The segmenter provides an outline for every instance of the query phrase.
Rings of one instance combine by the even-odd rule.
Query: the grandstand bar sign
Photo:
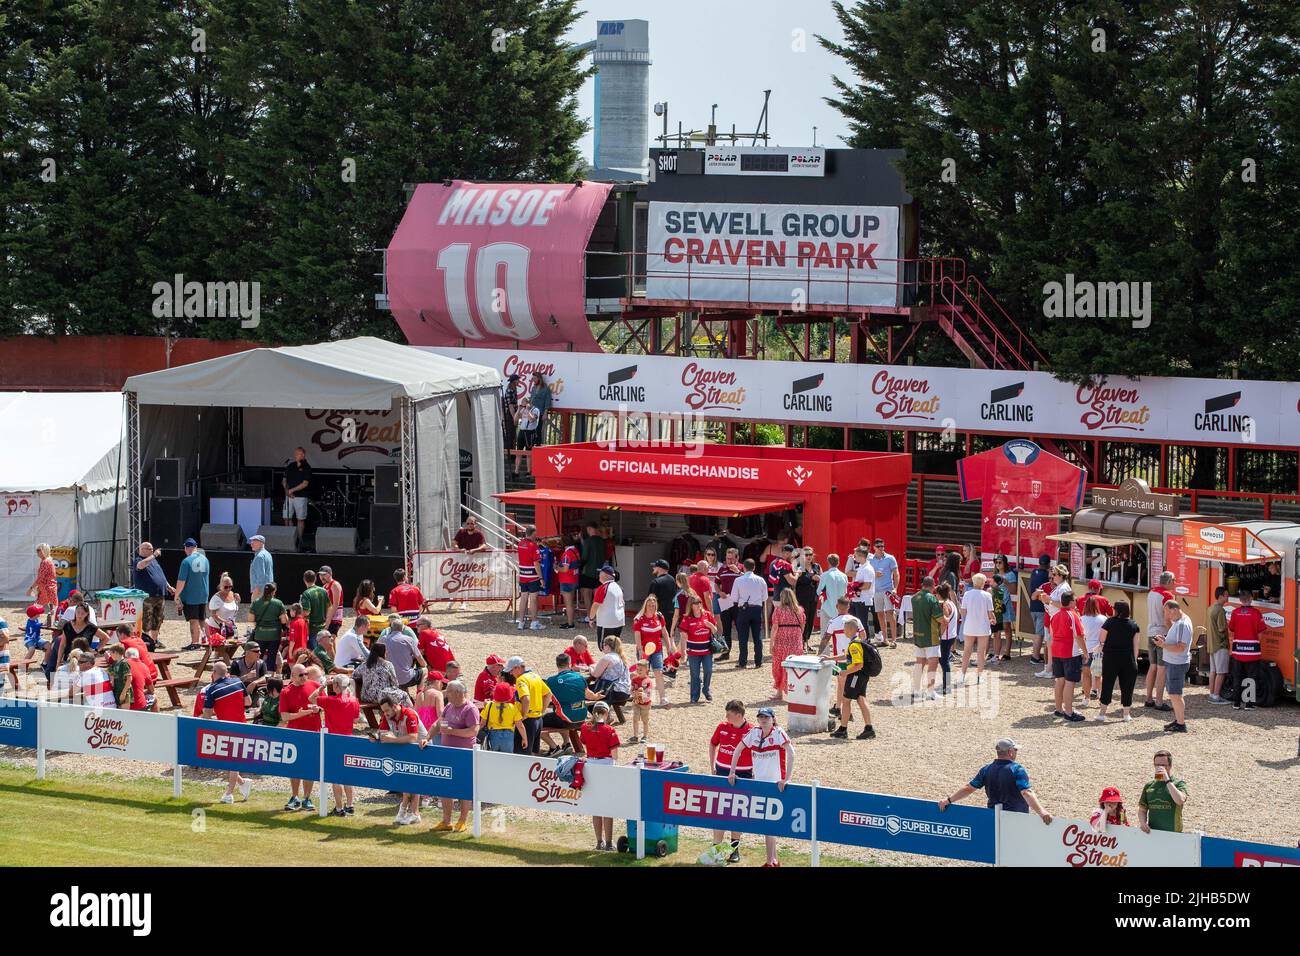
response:
[[[1092,504],[1094,508],[1106,511],[1123,511],[1169,518],[1176,517],[1180,514],[1180,498],[1176,495],[1159,494],[1151,492],[1148,483],[1141,479],[1129,478],[1123,481],[1118,488],[1094,488],[1092,492]]]
[[[693,416],[701,419],[964,432],[1037,438],[1138,439],[1265,447],[1300,446],[1300,383],[1145,377],[1140,381],[1114,376],[1085,387],[1059,380],[1048,373],[840,363],[711,359],[694,356],[640,355],[476,348],[435,348],[438,353],[495,368],[504,375],[540,371],[551,386],[555,410],[593,413]]]

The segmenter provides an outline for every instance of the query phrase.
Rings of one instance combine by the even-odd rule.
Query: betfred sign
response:
[[[644,771],[642,775],[642,815],[645,820],[671,824],[701,826],[712,822],[724,829],[799,839],[810,839],[811,788],[792,784],[782,790],[772,783],[738,779],[735,786],[729,786],[724,778],[688,773]]]
[[[953,806],[941,813],[933,800],[923,800],[819,787],[817,793],[817,838],[827,842],[979,862],[992,863],[996,858],[994,812],[982,807]]]
[[[473,794],[472,784],[474,751],[470,749],[429,746],[422,748],[414,744],[384,744],[358,737],[339,734],[326,734],[324,771],[326,782],[456,799],[471,799]]]
[[[1300,848],[1270,845],[1210,837],[1203,837],[1201,843],[1201,867],[1258,868],[1300,868]]]
[[[310,731],[183,717],[175,719],[179,725],[177,763],[226,771],[237,771],[305,779],[317,779],[320,771],[319,735]]]
[[[1004,812],[1001,818],[1000,866],[1016,866],[1121,869],[1133,867],[1197,867],[1199,860],[1198,834],[1155,831],[1144,833],[1137,827],[1114,826],[1098,832],[1086,821],[1057,818],[1047,825],[1036,815]]]

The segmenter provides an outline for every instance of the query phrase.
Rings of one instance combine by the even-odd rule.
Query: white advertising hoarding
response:
[[[811,424],[968,431],[1011,435],[1206,442],[1223,445],[1300,445],[1300,384],[1236,380],[1109,377],[1086,387],[1058,380],[1048,373],[839,363],[768,361],[467,348],[435,348],[436,352],[523,376],[539,370],[552,386],[555,409],[589,412],[626,412],[689,415],[725,420],[794,421]]]
[[[555,775],[556,760],[531,756],[478,751],[475,768],[477,797],[480,801],[557,812],[639,820],[641,807],[640,773],[636,768],[586,763],[584,770],[584,786],[580,791],[559,780]]]
[[[414,582],[427,600],[511,599],[516,593],[516,569],[506,552],[496,550],[470,554],[454,551],[417,552],[414,558]]]
[[[896,306],[899,298],[898,207],[652,202],[649,207],[646,277],[646,300],[767,303],[788,308],[801,305]]]
[[[1085,821],[1058,818],[1046,825],[1034,814],[1003,812],[1001,816],[1001,836],[999,866],[1106,868],[1199,866],[1199,834],[1155,831],[1144,833],[1136,826],[1110,826],[1103,832],[1096,831]]]
[[[162,763],[174,766],[177,760],[178,722],[174,716],[142,711],[55,705],[43,708],[40,717],[44,748],[48,750]]]

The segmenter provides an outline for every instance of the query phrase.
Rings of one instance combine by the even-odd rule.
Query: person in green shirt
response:
[[[261,649],[269,668],[273,669],[281,640],[282,628],[287,626],[288,618],[285,606],[276,596],[276,585],[268,582],[263,589],[262,596],[250,604],[249,619],[254,627],[253,638]]]
[[[579,580],[580,610],[590,610],[594,591],[599,585],[599,570],[606,562],[606,546],[605,541],[594,524],[587,524],[585,536],[581,539],[580,554],[581,558]]]
[[[934,688],[939,662],[939,638],[943,624],[942,606],[933,593],[934,581],[932,577],[927,576],[922,579],[921,591],[912,596],[912,633],[916,648],[912,698],[913,702],[921,697],[932,701],[937,696]]]
[[[1225,607],[1228,600],[1228,591],[1226,587],[1220,586],[1215,589],[1213,602],[1208,611],[1207,619],[1208,633],[1208,650],[1211,676],[1209,702],[1216,704],[1226,704],[1231,702],[1220,694],[1226,679],[1230,663],[1228,622]]]
[[[107,671],[112,681],[113,693],[119,709],[131,709],[133,699],[130,668],[125,658],[125,649],[121,643],[112,643],[106,649],[109,662]]]
[[[1163,750],[1154,754],[1155,779],[1144,786],[1139,801],[1139,826],[1144,833],[1149,833],[1153,830],[1172,832],[1183,832],[1183,809],[1188,798],[1188,790],[1185,782],[1172,776],[1172,754]]]
[[[269,726],[278,726],[281,721],[279,706],[279,700],[283,685],[283,680],[278,677],[266,677],[264,688],[265,695],[260,704],[256,722]]]
[[[305,588],[298,601],[302,606],[307,617],[309,633],[314,635],[326,626],[330,602],[328,592],[323,588],[316,584],[316,572],[308,569],[304,574],[304,582]]]

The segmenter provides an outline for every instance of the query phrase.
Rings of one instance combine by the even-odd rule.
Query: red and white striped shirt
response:
[[[101,708],[116,708],[117,704],[113,692],[112,681],[108,673],[102,668],[96,666],[80,672],[77,676],[77,697],[85,706]]]
[[[752,755],[754,779],[772,782],[776,782],[782,779],[781,756],[789,739],[784,730],[775,724],[766,735],[759,726],[755,725],[742,738],[741,743]]]
[[[540,550],[536,541],[529,539],[521,539],[518,544],[519,583],[534,583],[540,579],[539,570]]]

